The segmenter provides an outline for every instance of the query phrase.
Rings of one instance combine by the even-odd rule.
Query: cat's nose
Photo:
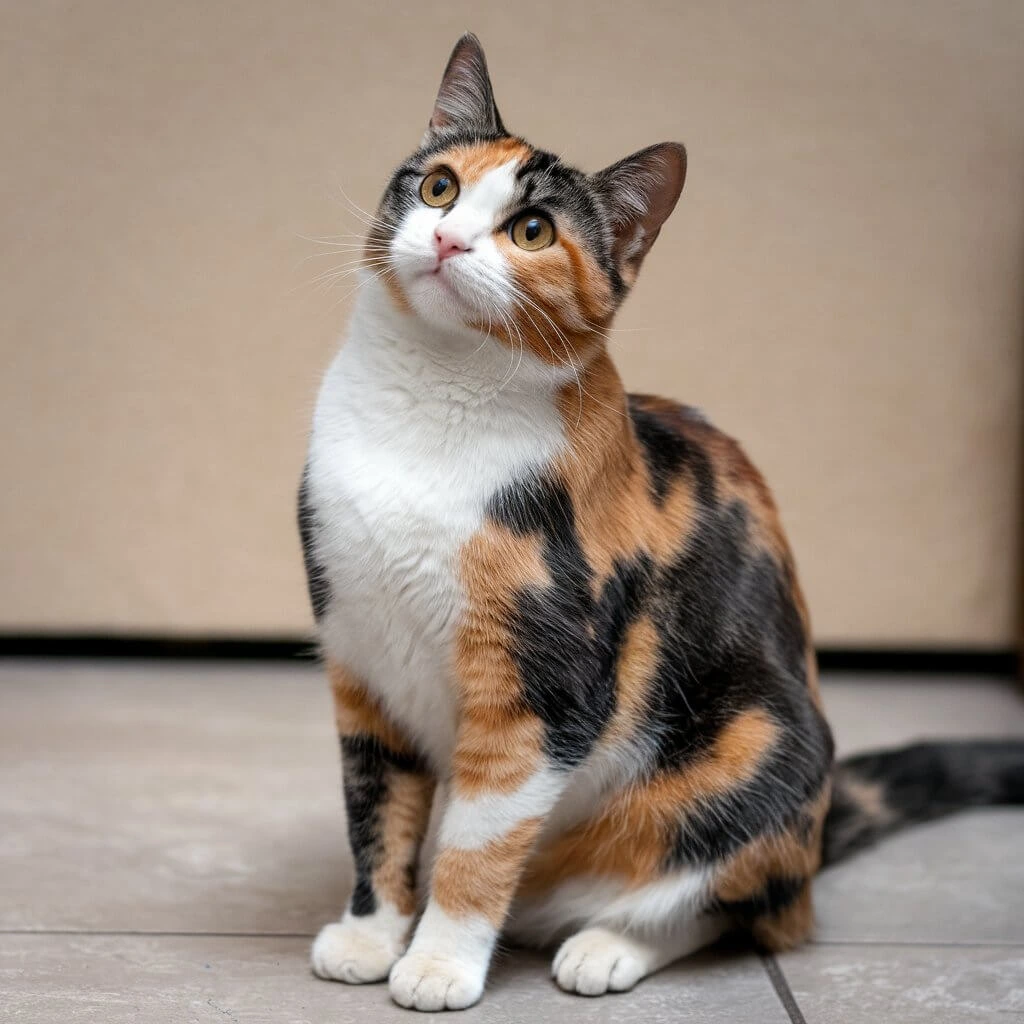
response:
[[[472,247],[467,240],[449,229],[445,230],[437,228],[434,233],[434,240],[437,257],[439,263],[452,256],[470,251]]]

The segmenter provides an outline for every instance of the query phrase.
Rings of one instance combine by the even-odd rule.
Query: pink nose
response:
[[[435,249],[439,263],[452,256],[470,251],[471,247],[467,242],[450,232],[437,228],[434,234]]]

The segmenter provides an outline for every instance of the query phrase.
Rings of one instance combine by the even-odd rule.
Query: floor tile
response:
[[[959,814],[944,821],[916,827],[883,841],[876,847],[822,873],[816,881],[817,939],[838,941],[965,942],[1024,942],[1024,809],[1008,808]]]
[[[320,671],[315,666],[11,663],[0,670],[0,908],[0,928],[309,933],[338,913],[350,883],[330,702]],[[964,935],[974,941],[1019,941],[1023,916],[1004,893],[1024,890],[1019,850],[1024,844],[1024,814],[1017,811],[975,812],[906,833],[822,876],[817,885],[822,938],[926,940]],[[983,680],[931,682],[842,678],[825,683],[825,696],[842,748],[884,744],[930,734],[1003,732],[1023,728],[1024,702],[1012,687]]]
[[[309,974],[306,941],[285,938],[56,936],[0,936],[0,998],[10,1024],[71,1024],[98,1020],[106,1024],[252,1024],[259,1021],[280,1024],[408,1024],[415,1020],[449,1020],[448,1016],[418,1016],[392,1005],[384,985],[352,987],[317,980]],[[460,1024],[523,1022],[534,1024],[615,1024],[619,1022],[674,1022],[684,1019],[707,1024],[787,1024],[788,1019],[758,959],[751,955],[721,955],[699,958],[649,978],[630,993],[589,1000],[559,992],[547,976],[547,960],[518,952],[497,965],[483,1002],[457,1016]]]
[[[907,941],[1024,942],[1024,863],[1024,808],[1004,808],[961,813],[942,821],[912,828],[821,874],[815,886],[819,939],[838,941]],[[1024,735],[1024,699],[1014,683],[970,678],[925,680],[902,677],[858,679],[834,678],[824,683],[824,697],[841,753],[930,737]]]
[[[918,946],[839,946],[811,946],[777,958],[794,996],[808,1024],[996,1024],[1024,1020],[1024,948],[962,948]]]
[[[859,750],[902,744],[913,740],[959,736],[999,737],[1007,735],[1024,736],[1024,690],[1014,681],[970,676],[921,677],[902,675],[879,675],[863,676],[836,674],[823,678],[823,692],[826,712],[833,726],[839,756]]]
[[[124,664],[78,666],[65,663],[47,666],[11,665],[0,678],[0,928],[47,928],[310,933],[341,910],[351,879],[342,811],[339,761],[327,686],[315,668],[155,666]]]

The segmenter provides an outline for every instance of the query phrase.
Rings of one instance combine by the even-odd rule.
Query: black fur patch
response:
[[[629,412],[637,438],[640,442],[651,483],[653,494],[659,504],[664,501],[670,485],[676,478],[685,456],[683,446],[678,443],[678,439],[655,415],[638,405],[630,395]]]
[[[553,153],[538,150],[534,152],[530,159],[525,162],[516,172],[517,178],[521,179],[531,174],[546,171],[559,162],[559,158]]]
[[[560,484],[537,477],[501,491],[490,504],[489,516],[513,531],[539,535],[553,584],[543,588],[528,588],[518,595],[513,626],[514,650],[527,704],[546,725],[546,755],[555,763],[573,767],[586,757],[616,710],[615,680],[619,654],[630,623],[645,613],[653,621],[660,644],[658,663],[649,693],[647,735],[654,749],[651,771],[677,772],[705,752],[725,726],[744,710],[763,709],[777,725],[780,738],[753,780],[687,810],[674,839],[666,867],[705,863],[728,856],[755,837],[793,827],[827,779],[832,759],[832,739],[826,723],[807,696],[806,661],[807,638],[793,597],[791,567],[777,564],[768,553],[751,553],[748,509],[739,502],[720,502],[716,497],[710,459],[700,440],[705,424],[690,432],[685,417],[639,416],[653,482],[661,496],[680,474],[688,474],[699,506],[691,532],[672,563],[658,567],[648,555],[617,564],[595,599],[593,573],[582,552],[570,496]]]
[[[342,736],[340,740],[343,774],[343,788],[347,817],[349,838],[355,865],[355,882],[350,907],[354,916],[365,916],[374,912],[377,904],[372,885],[372,874],[382,856],[380,812],[388,797],[390,776],[396,771],[422,773],[426,771],[425,762],[417,756],[396,753],[369,736]]]
[[[768,879],[763,888],[758,892],[742,900],[719,900],[714,903],[713,910],[727,913],[740,923],[748,924],[760,917],[774,915],[787,908],[800,897],[810,883],[810,879],[799,877],[774,877]]]
[[[377,907],[376,896],[369,876],[361,871],[357,871],[355,882],[350,901],[350,908],[353,916],[368,916],[374,913]]]
[[[671,485],[685,467],[691,475],[701,503],[711,505],[715,499],[715,483],[711,462],[701,447],[691,442],[672,421],[644,405],[645,396],[629,395],[628,406],[635,433],[640,443],[651,480],[654,497],[659,504],[663,502]]]
[[[323,616],[330,602],[331,592],[324,568],[317,558],[315,550],[317,523],[309,498],[308,467],[303,473],[298,493],[298,523],[306,573],[308,590],[314,615],[317,621]]]
[[[693,809],[678,830],[671,858],[672,865],[700,863],[727,856],[760,834],[782,832],[796,821],[805,803],[817,795],[828,776],[834,750],[828,725],[808,698],[805,657],[808,642],[786,570],[767,553],[751,554],[748,508],[739,502],[723,502],[702,500],[691,535],[676,560],[661,573],[662,600],[659,632],[674,639],[671,652],[665,651],[653,689],[660,716],[655,727],[658,738],[658,765],[664,770],[678,770],[707,747],[739,711],[758,708],[766,712],[779,729],[779,739],[756,775],[748,782]],[[695,438],[690,440],[691,451],[699,447]]]
[[[543,556],[555,583],[552,587],[528,589],[519,593],[513,631],[519,639],[512,652],[518,667],[527,705],[546,724],[545,751],[552,763],[573,767],[585,758],[615,711],[614,663],[628,617],[626,591],[635,598],[636,583],[631,572],[623,567],[622,578],[609,580],[598,602],[591,593],[592,573],[580,547],[571,500],[563,487],[546,479],[534,479],[498,493],[488,512],[495,521],[518,533],[541,535]]]
[[[380,810],[387,798],[386,766],[378,743],[366,737],[340,737],[343,772],[343,788],[347,817],[349,838],[355,865],[355,884],[351,901],[351,912],[358,917],[373,914],[377,905],[372,886],[372,873],[381,856]]]

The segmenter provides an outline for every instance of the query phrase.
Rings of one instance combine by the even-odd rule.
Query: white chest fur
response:
[[[458,571],[459,550],[481,525],[488,500],[504,485],[551,461],[565,442],[554,398],[560,374],[527,355],[521,361],[499,343],[475,333],[442,336],[411,317],[398,314],[375,284],[368,287],[355,312],[348,338],[325,377],[316,408],[309,455],[309,495],[318,523],[317,550],[332,596],[319,628],[324,653],[342,662],[371,688],[440,770],[447,765],[454,738],[456,718],[451,673],[454,635],[465,602]]]

